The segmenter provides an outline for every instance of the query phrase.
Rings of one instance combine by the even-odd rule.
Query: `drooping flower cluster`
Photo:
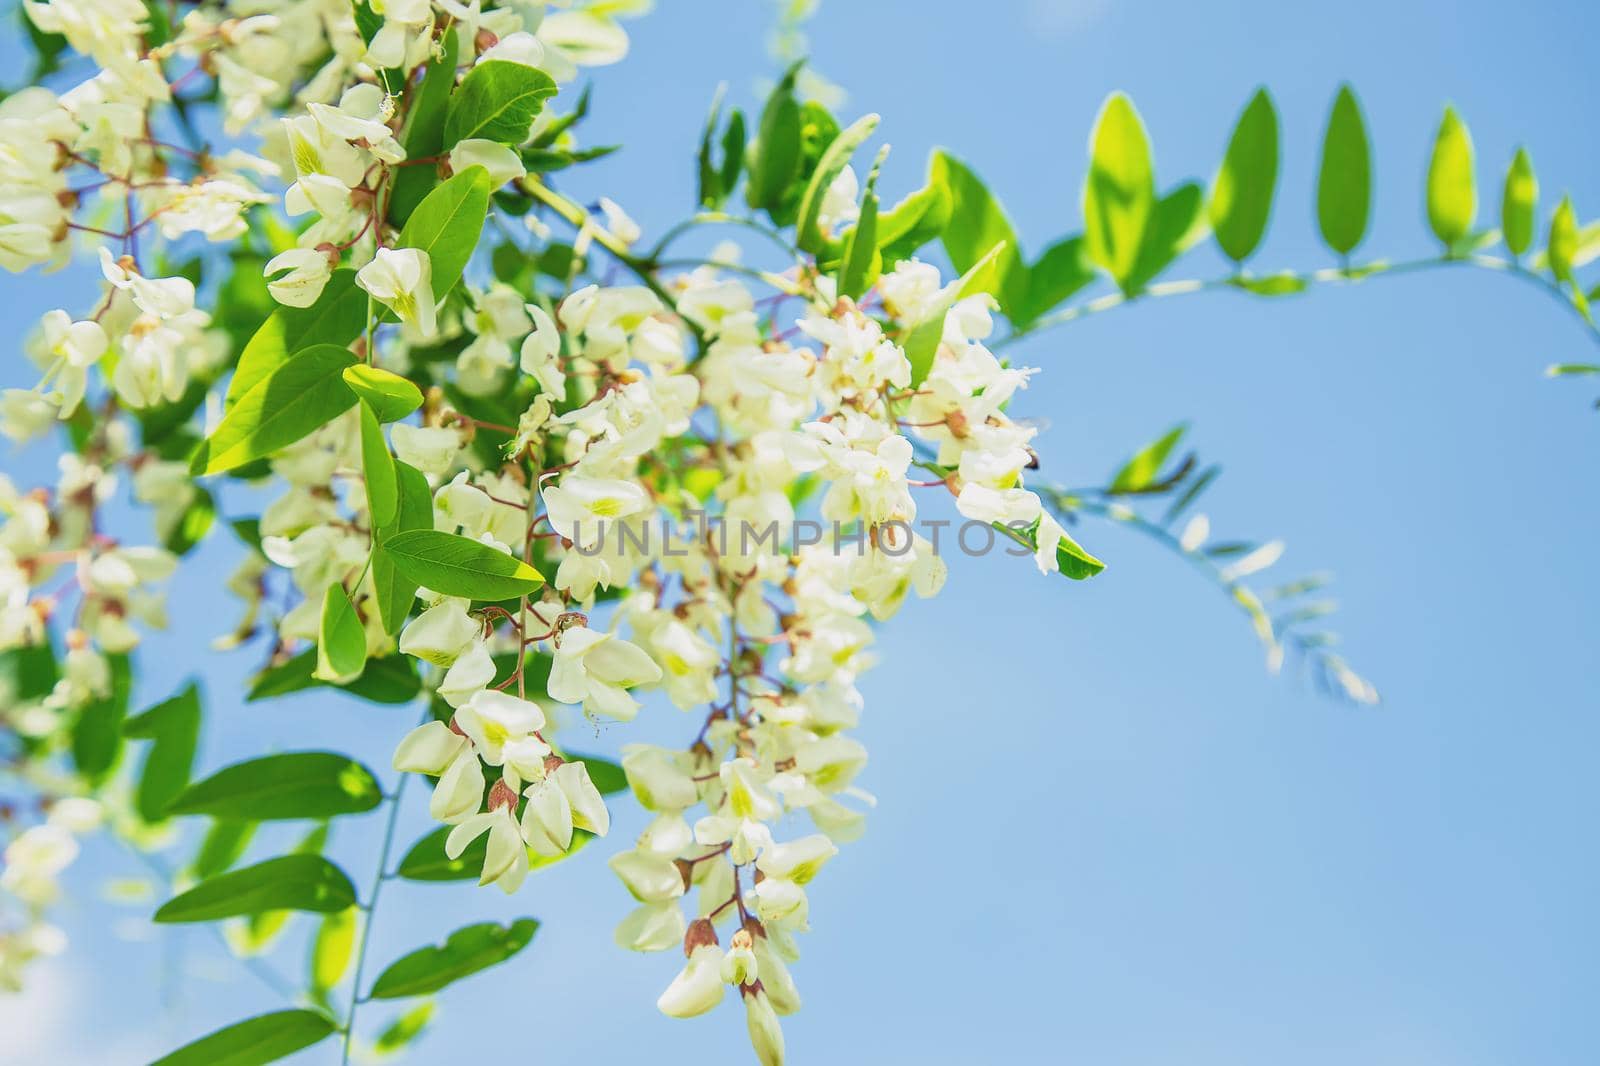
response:
[[[628,256],[640,228],[608,199],[591,213],[557,200],[520,145],[464,136],[436,155],[411,158],[404,133],[424,67],[443,62],[452,86],[485,63],[515,64],[570,79],[573,63],[614,60],[622,47],[606,17],[568,11],[542,18],[448,2],[369,5],[379,24],[361,25],[352,6],[288,3],[239,19],[193,10],[166,45],[145,48],[142,12],[78,0],[29,5],[36,22],[97,59],[102,72],[67,94],[18,94],[0,105],[0,264],[14,270],[61,260],[75,236],[96,240],[105,288],[90,315],[47,314],[33,350],[40,384],[5,394],[0,427],[22,441],[95,406],[101,443],[65,464],[54,496],[10,496],[0,562],[0,646],[39,644],[59,593],[35,594],[69,560],[80,599],[63,681],[23,706],[18,735],[50,734],[62,709],[105,694],[107,654],[125,653],[138,638],[130,620],[160,621],[147,589],[172,569],[170,553],[115,545],[80,512],[111,491],[109,470],[126,465],[166,544],[186,525],[197,496],[186,454],[130,447],[118,411],[191,414],[230,362],[226,329],[195,307],[196,285],[139,249],[142,233],[231,241],[256,217],[267,234],[261,279],[276,306],[312,309],[352,278],[369,310],[349,354],[373,374],[421,381],[420,401],[376,430],[405,492],[420,483],[422,513],[405,515],[406,529],[450,533],[548,576],[540,592],[504,599],[420,588],[395,608],[377,550],[398,514],[376,514],[367,406],[350,409],[261,458],[282,489],[255,523],[259,546],[229,584],[247,603],[229,646],[269,627],[275,662],[303,643],[326,643],[329,612],[343,602],[354,612],[358,662],[399,653],[418,661],[432,694],[430,719],[400,740],[393,766],[432,779],[431,815],[446,826],[445,856],[479,862],[480,882],[515,892],[532,867],[609,831],[610,815],[588,764],[559,746],[557,704],[598,720],[630,722],[653,692],[691,718],[682,748],[625,744],[620,768],[652,822],[609,866],[637,904],[617,925],[616,942],[638,952],[684,947],[688,962],[658,1001],[671,1016],[704,1014],[732,989],[743,1003],[758,1058],[784,1060],[779,1017],[800,1007],[790,968],[810,919],[810,885],[841,845],[860,837],[873,797],[856,786],[868,754],[852,734],[863,704],[856,684],[872,663],[873,624],[945,582],[938,541],[917,531],[918,493],[948,491],[967,520],[1011,529],[1053,570],[1062,532],[1023,483],[1033,432],[1004,413],[1029,372],[1005,366],[986,348],[990,300],[907,258],[854,301],[811,265],[763,276],[776,292],[757,301],[726,249],[691,273],[664,275]],[[463,269],[435,244],[404,242],[392,208],[411,166],[445,177],[480,172],[493,192],[539,199],[577,229],[560,285]],[[260,156],[191,151],[151,135],[187,78],[213,78],[228,132],[261,137]],[[859,184],[846,168],[825,195],[818,224],[832,236],[856,215]],[[602,253],[634,266],[640,285],[598,284],[576,268]],[[282,608],[267,607],[268,564],[288,572]],[[294,232],[264,221],[274,180]],[[914,367],[908,341],[927,324],[936,341]],[[316,679],[346,683],[322,648]],[[525,229],[546,239],[543,212],[529,211]],[[478,400],[497,400],[505,421],[484,419]],[[231,387],[206,417],[239,402]]]

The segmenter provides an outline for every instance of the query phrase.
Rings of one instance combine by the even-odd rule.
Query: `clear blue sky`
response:
[[[1593,816],[1600,798],[1596,685],[1600,424],[1583,385],[1545,380],[1546,363],[1593,358],[1591,342],[1541,295],[1505,279],[1466,273],[1398,278],[1273,304],[1202,295],[1080,321],[1021,350],[1042,372],[1014,410],[1046,419],[1046,469],[1068,484],[1102,479],[1130,449],[1181,418],[1194,421],[1194,443],[1227,471],[1206,504],[1219,536],[1286,538],[1285,572],[1336,569],[1348,655],[1385,693],[1378,709],[1333,705],[1293,679],[1267,677],[1245,624],[1179,561],[1116,529],[1082,532],[1111,568],[1093,583],[1068,584],[1006,557],[961,562],[940,599],[910,605],[880,637],[885,664],[866,679],[867,786],[882,798],[864,841],[846,848],[813,889],[813,926],[795,973],[807,1005],[784,1024],[794,1063],[1078,1062],[1100,1064],[1571,1066],[1595,1061],[1600,946]],[[1259,82],[1277,94],[1286,134],[1279,210],[1258,267],[1326,265],[1311,222],[1315,151],[1328,101],[1342,78],[1357,84],[1375,137],[1377,185],[1372,254],[1426,254],[1420,177],[1441,106],[1451,100],[1472,125],[1489,205],[1516,143],[1528,145],[1549,198],[1569,188],[1581,212],[1600,209],[1593,113],[1600,9],[1577,1],[1380,3],[827,2],[812,34],[818,66],[852,91],[848,112],[879,111],[895,151],[884,183],[895,196],[918,182],[929,147],[951,146],[1002,195],[1032,252],[1076,225],[1086,132],[1107,91],[1130,90],[1151,129],[1162,184],[1211,173],[1236,113]],[[739,1063],[749,1054],[732,999],[709,1020],[669,1021],[652,1004],[679,961],[620,953],[609,937],[628,900],[602,863],[642,821],[623,809],[613,840],[532,879],[517,898],[456,888],[390,886],[373,950],[380,964],[479,915],[543,917],[536,943],[512,965],[447,993],[417,1061],[462,1061],[507,1051],[541,1062]],[[94,846],[70,877],[79,901],[62,915],[74,945],[21,999],[0,1000],[0,1061],[127,1064],[276,1003],[194,929],[161,944],[121,939],[139,911],[95,900],[98,883],[139,869],[110,846]],[[699,0],[636,24],[634,57],[598,78],[590,141],[629,145],[568,187],[617,198],[657,234],[689,204],[693,142],[718,79],[751,104],[769,10],[750,0]],[[343,746],[382,766],[412,714],[319,695],[245,707],[227,700],[252,660],[202,650],[232,610],[219,591],[233,548],[219,539],[177,583],[173,629],[143,655],[146,703],[199,669],[212,694],[204,768],[264,747]],[[15,330],[45,306],[85,302],[83,275],[3,281]],[[657,705],[633,728],[608,728],[588,746],[603,752],[640,736],[681,739],[688,722]],[[370,870],[375,841],[348,833],[333,848],[352,870]],[[31,452],[4,460],[19,481],[48,474]],[[414,805],[402,836],[420,836],[427,816]],[[302,950],[291,942],[278,961],[299,968]],[[1209,251],[1187,269],[1219,272]],[[328,1063],[326,1046],[295,1061]],[[14,357],[0,377],[23,381]]]

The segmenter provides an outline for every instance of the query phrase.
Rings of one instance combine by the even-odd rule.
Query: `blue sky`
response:
[[[1229,295],[1186,297],[1094,316],[1014,350],[1041,372],[1013,410],[1045,420],[1045,472],[1071,485],[1103,479],[1131,449],[1182,418],[1194,423],[1192,443],[1227,470],[1204,504],[1220,537],[1285,538],[1284,574],[1335,569],[1347,654],[1385,693],[1377,709],[1332,704],[1292,677],[1270,678],[1244,622],[1181,562],[1123,531],[1087,526],[1079,537],[1110,565],[1096,581],[1071,585],[1006,556],[960,561],[942,597],[910,606],[880,634],[884,664],[865,679],[866,785],[882,799],[864,841],[846,848],[813,889],[813,928],[795,972],[807,1005],[784,1025],[795,1063],[1396,1064],[1588,1064],[1596,1046],[1595,776],[1596,494],[1600,431],[1590,388],[1541,376],[1548,362],[1592,359],[1591,341],[1541,294],[1502,278],[1465,272],[1394,278],[1269,304]],[[831,2],[812,28],[817,65],[852,91],[846,112],[879,111],[894,152],[883,183],[893,197],[919,183],[929,147],[951,147],[1003,197],[1031,253],[1076,226],[1086,138],[1100,99],[1117,87],[1131,92],[1151,131],[1161,184],[1211,174],[1238,111],[1258,83],[1275,92],[1285,131],[1279,206],[1257,268],[1326,266],[1311,214],[1316,148],[1331,93],[1346,78],[1360,91],[1373,134],[1377,173],[1374,228],[1363,251],[1396,259],[1429,252],[1420,181],[1441,105],[1453,101],[1472,127],[1488,206],[1516,144],[1530,148],[1549,204],[1566,188],[1582,213],[1600,208],[1592,108],[1600,9],[1573,1],[1511,11],[1491,2],[1290,4]],[[547,923],[517,962],[446,994],[418,1061],[459,1061],[512,1048],[547,1062],[744,1062],[743,1021],[731,1000],[708,1020],[671,1021],[652,1008],[678,961],[622,954],[609,937],[628,900],[600,861],[643,823],[624,808],[613,840],[532,879],[518,897],[396,884],[385,895],[373,951],[379,965],[476,917],[534,915]],[[94,845],[70,877],[77,901],[62,914],[74,946],[20,999],[0,1000],[1,1062],[135,1062],[221,1024],[277,1005],[195,929],[152,943],[123,939],[138,911],[97,900],[99,883],[139,868],[110,845]],[[769,10],[749,0],[702,0],[636,23],[634,56],[598,77],[590,140],[629,147],[568,183],[576,194],[614,196],[657,235],[689,205],[693,142],[718,79],[748,106],[771,65],[760,52]],[[205,769],[264,747],[343,747],[381,766],[412,714],[319,695],[245,706],[228,699],[253,661],[201,650],[231,612],[220,589],[234,549],[219,538],[176,584],[173,630],[149,644],[141,698],[154,701],[197,670],[211,693]],[[13,322],[88,299],[83,275],[5,280]],[[634,728],[607,727],[584,746],[604,752],[637,738],[680,739],[690,724],[657,705]],[[352,872],[372,868],[375,826],[334,842]],[[5,454],[5,469],[21,482],[49,476],[39,453]],[[1171,276],[1215,276],[1222,265],[1205,249]],[[411,806],[401,838],[421,835],[427,815]],[[290,941],[276,961],[297,970],[303,953]],[[12,358],[0,378],[21,384],[26,372]]]

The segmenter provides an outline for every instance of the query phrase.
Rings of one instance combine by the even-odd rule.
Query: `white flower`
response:
[[[635,899],[645,903],[658,903],[679,898],[685,893],[684,879],[675,863],[670,859],[656,853],[635,850],[620,853],[612,857],[608,864]]]
[[[558,483],[546,484],[541,491],[552,528],[577,545],[587,548],[598,545],[610,528],[614,537],[616,521],[649,509],[650,500],[643,487],[633,481],[593,478],[570,473]]]
[[[610,829],[609,813],[598,790],[592,783],[586,764],[580,760],[562,762],[550,775],[567,798],[570,807],[573,827],[604,837]]]
[[[520,353],[520,369],[535,378],[543,391],[559,401],[566,396],[565,376],[562,370],[560,356],[560,339],[557,325],[544,310],[535,304],[527,304],[527,310],[535,327],[522,342]]]
[[[442,666],[450,666],[482,634],[482,625],[467,612],[468,602],[460,599],[444,599],[409,622],[400,634],[399,649],[402,653]]]
[[[456,760],[468,743],[468,739],[452,730],[444,722],[430,721],[414,729],[404,737],[396,749],[393,760],[394,767],[397,771],[440,775]]]
[[[270,279],[267,283],[268,291],[277,302],[294,307],[309,307],[317,301],[331,275],[332,269],[328,255],[313,249],[293,248],[276,255],[265,266],[263,274]]]
[[[765,992],[747,985],[743,990],[746,1013],[747,1026],[753,1049],[761,1066],[783,1066],[785,1059],[784,1039],[775,1011]]]
[[[374,298],[392,310],[401,321],[414,327],[423,338],[430,338],[436,333],[436,304],[432,283],[430,258],[426,252],[413,248],[380,248],[372,261],[357,272],[356,283]]]
[[[523,790],[527,800],[520,823],[522,837],[536,854],[546,857],[554,857],[562,854],[570,847],[574,826],[572,809],[565,793],[552,776]]]
[[[694,948],[683,970],[677,975],[657,1000],[658,1009],[670,1017],[687,1018],[703,1014],[717,1006],[724,996],[725,984],[721,975],[723,952],[714,942]]]
[[[675,898],[656,903],[645,903],[634,910],[616,927],[614,939],[618,946],[628,950],[646,952],[667,950],[680,944],[685,936],[686,921]]]
[[[480,886],[496,882],[506,894],[515,893],[529,872],[529,859],[514,813],[514,804],[496,806],[491,810],[471,816],[454,827],[446,838],[445,851],[450,860],[458,859],[472,841],[487,831],[488,839],[484,865],[479,880]]]
[[[455,463],[462,446],[460,434],[454,429],[442,427],[420,427],[398,422],[390,425],[390,439],[397,457],[424,473],[441,477],[448,473]]]
[[[472,166],[482,166],[488,173],[491,188],[496,189],[526,175],[526,169],[520,156],[512,149],[498,142],[484,139],[470,138],[458,141],[448,154],[448,163],[452,172],[459,173]]]
[[[479,755],[491,766],[499,766],[505,763],[507,745],[525,739],[545,726],[544,714],[537,704],[500,691],[485,689],[477,692],[456,710],[455,722],[472,741]]]
[[[481,808],[486,780],[478,756],[469,748],[464,748],[455,758],[440,777],[430,800],[430,814],[437,821],[456,824],[477,813]]]
[[[577,625],[561,633],[556,646],[548,687],[550,698],[565,703],[582,703],[587,711],[622,720],[631,720],[641,705],[625,690],[636,685],[653,683],[661,679],[661,670],[643,649],[617,637]]]

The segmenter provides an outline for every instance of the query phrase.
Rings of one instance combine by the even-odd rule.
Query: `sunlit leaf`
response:
[[[1156,205],[1153,167],[1150,148],[1141,119],[1129,98],[1120,92],[1107,97],[1097,117],[1091,137],[1090,169],[1085,186],[1083,211],[1087,252],[1091,260],[1105,270],[1124,291],[1132,291],[1135,272]]]
[[[1476,215],[1477,203],[1472,142],[1467,128],[1453,108],[1447,107],[1436,136],[1428,173],[1426,202],[1428,219],[1433,232],[1448,249],[1470,232]]]
[[[1258,90],[1241,115],[1230,140],[1223,162],[1210,191],[1209,216],[1212,232],[1223,252],[1236,262],[1243,262],[1257,247],[1264,233],[1270,217],[1279,163],[1279,137],[1278,118],[1270,95],[1264,88]]]
[[[537,570],[507,553],[469,538],[431,529],[421,529],[396,534],[383,542],[379,551],[389,557],[398,572],[409,580],[440,594],[480,600],[495,601],[519,597],[540,587],[544,580]]]
[[[1342,256],[1348,256],[1362,241],[1368,225],[1372,176],[1368,137],[1360,105],[1352,88],[1347,84],[1340,87],[1330,113],[1324,137],[1317,189],[1317,209],[1320,232],[1328,246]]]
[[[296,1009],[279,1011],[255,1017],[221,1029],[157,1060],[151,1066],[262,1066],[319,1043],[336,1031],[336,1024],[327,1016],[317,1011]]]
[[[524,918],[505,926],[489,921],[470,925],[454,931],[442,945],[421,948],[395,961],[382,972],[373,985],[370,997],[376,999],[391,999],[433,993],[457,981],[505,961],[522,950],[531,941],[540,925],[536,920]]]
[[[240,762],[186,788],[169,808],[170,815],[205,815],[227,819],[270,820],[326,817],[365,812],[377,806],[383,795],[376,779],[366,767],[344,755],[328,752],[297,752],[271,755]]]
[[[1537,209],[1538,183],[1530,158],[1525,149],[1519,147],[1507,172],[1503,193],[1501,230],[1507,248],[1515,255],[1521,256],[1531,247]]]
[[[270,911],[300,911],[330,913],[345,910],[357,902],[353,883],[339,868],[320,855],[294,854],[269,860],[206,880],[165,903],[153,916],[157,923],[176,923],[206,921]]]

